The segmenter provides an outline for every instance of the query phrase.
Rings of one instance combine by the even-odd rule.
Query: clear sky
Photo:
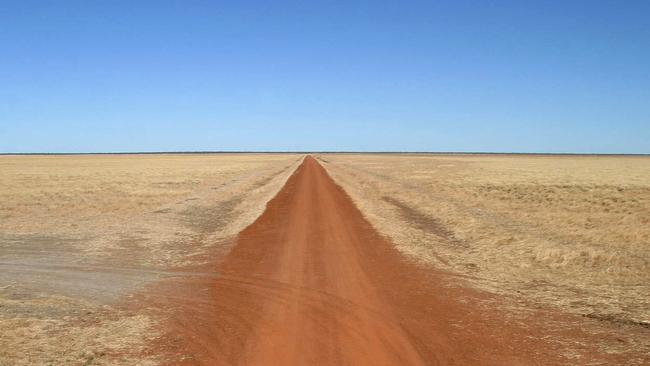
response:
[[[555,152],[650,153],[650,1],[380,1],[52,1],[0,0],[0,152],[82,152],[191,150],[294,150]]]

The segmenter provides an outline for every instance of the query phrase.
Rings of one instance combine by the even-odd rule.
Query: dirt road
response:
[[[174,303],[166,305],[175,314],[167,330],[169,336],[157,348],[178,355],[170,364],[243,365],[540,365],[567,364],[567,356],[558,345],[564,339],[586,339],[587,335],[571,327],[546,333],[550,323],[571,321],[550,313],[538,311],[514,320],[497,311],[499,299],[454,285],[458,280],[447,274],[420,267],[406,260],[383,238],[375,232],[342,189],[336,185],[315,159],[308,156],[258,220],[240,234],[234,247],[217,266],[219,275],[198,277],[194,280],[176,283],[172,288]],[[588,347],[575,346],[572,365],[613,359],[600,358]],[[553,346],[542,338],[552,339],[557,343]]]

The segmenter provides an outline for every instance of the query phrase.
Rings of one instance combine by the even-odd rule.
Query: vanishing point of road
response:
[[[557,351],[545,341],[538,328],[554,315],[536,314],[513,323],[499,308],[499,298],[458,285],[459,279],[451,274],[416,264],[398,252],[390,242],[375,231],[347,195],[312,156],[307,156],[259,218],[239,234],[231,250],[210,266],[216,267],[218,275],[200,277],[177,284],[162,305],[175,314],[166,331],[169,335],[156,351],[171,352],[181,355],[169,364],[206,365],[551,365],[564,364]],[[573,330],[552,336],[582,337]],[[579,365],[589,360],[581,359]]]

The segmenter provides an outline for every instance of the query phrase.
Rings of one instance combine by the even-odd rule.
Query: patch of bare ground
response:
[[[230,238],[257,218],[300,161],[300,156],[275,154],[202,154],[197,155],[71,156],[1,156],[0,164],[0,365],[146,365],[159,363],[159,356],[151,354],[143,356],[146,344],[160,335],[157,325],[166,314],[148,312],[127,305],[133,295],[146,285],[161,279],[184,276],[177,268],[203,264],[209,254],[228,250]]]
[[[630,365],[643,364],[650,356],[650,235],[650,157],[570,156],[491,156],[457,155],[339,154],[323,154],[318,157],[331,175],[348,193],[371,223],[382,233],[390,238],[399,250],[421,263],[427,263],[454,273],[468,284],[504,296],[511,309],[513,318],[536,309],[554,308],[582,316],[583,322],[567,324],[559,322],[551,327],[584,327],[589,332],[601,335],[597,346],[608,353],[621,355]]]

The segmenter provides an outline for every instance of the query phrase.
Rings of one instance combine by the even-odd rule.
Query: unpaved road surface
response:
[[[601,354],[588,347],[600,339],[571,325],[576,319],[547,311],[537,310],[516,318],[505,316],[498,299],[457,285],[460,280],[448,274],[421,267],[404,259],[388,241],[375,232],[342,189],[337,186],[315,159],[308,156],[254,224],[241,232],[233,249],[216,263],[218,276],[199,276],[170,283],[145,301],[152,307],[158,298],[173,315],[166,329],[167,336],[159,341],[149,352],[168,354],[168,364],[241,365],[534,365],[628,363],[614,356]],[[556,329],[551,325],[561,323],[566,327]]]

